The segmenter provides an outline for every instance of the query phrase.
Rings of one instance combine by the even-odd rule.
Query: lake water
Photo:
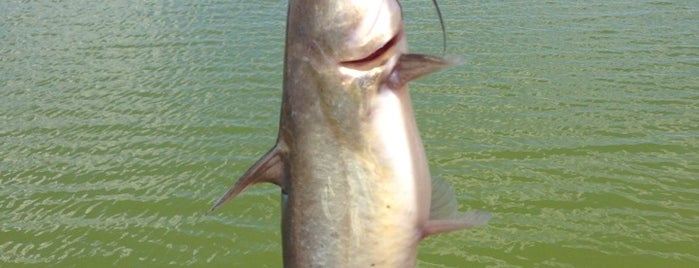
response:
[[[286,1],[21,1],[0,1],[0,266],[158,267],[177,266],[281,267],[279,189],[270,185],[256,186],[212,215],[204,215],[213,203],[275,140],[280,102]],[[411,83],[415,111],[434,175],[447,179],[455,187],[462,209],[483,208],[495,215],[487,227],[430,237],[420,244],[419,266],[429,267],[699,267],[699,19],[699,0],[663,1],[480,1],[440,0],[448,35],[447,55],[463,56],[464,64]],[[402,1],[411,51],[439,55],[442,51],[440,26],[430,1]]]

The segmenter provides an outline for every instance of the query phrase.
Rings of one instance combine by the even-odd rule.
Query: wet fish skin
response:
[[[412,111],[407,85],[410,81],[449,65],[449,61],[433,56],[408,54],[400,6],[397,1],[353,0],[326,1],[308,0],[290,0],[287,24],[283,94],[278,138],[274,147],[245,173],[231,189],[214,205],[213,210],[234,197],[251,185],[262,182],[276,183],[282,190],[282,235],[285,267],[411,267],[415,265],[419,241],[429,235],[483,224],[490,219],[490,214],[480,211],[464,214],[457,211],[456,201],[449,184],[431,179],[424,150]]]

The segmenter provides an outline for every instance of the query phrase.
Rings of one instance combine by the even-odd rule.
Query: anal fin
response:
[[[493,216],[487,211],[477,210],[465,212],[458,211],[458,204],[453,190],[446,180],[439,178],[432,178],[432,193],[430,213],[430,218],[423,230],[423,238],[432,235],[486,224]]]

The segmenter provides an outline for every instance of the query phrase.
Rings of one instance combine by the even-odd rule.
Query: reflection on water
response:
[[[0,260],[7,265],[31,264],[144,266],[222,264],[252,267],[278,267],[281,263],[278,190],[271,186],[257,186],[212,216],[203,214],[213,202],[275,139],[280,96],[286,3],[277,1],[235,3],[212,1],[189,3],[112,1],[105,3],[3,1],[0,5],[0,155]],[[441,0],[448,33],[448,53],[465,57],[465,64],[412,83],[413,101],[433,172],[454,184],[464,208],[485,208],[496,215],[488,227],[427,238],[421,245],[420,267],[506,266],[592,266],[689,267],[699,264],[699,176],[699,78],[699,36],[696,31],[698,4],[693,1],[658,1],[559,3],[535,3],[508,1],[477,3]],[[429,1],[402,1],[412,51],[438,54],[441,50],[438,22]]]

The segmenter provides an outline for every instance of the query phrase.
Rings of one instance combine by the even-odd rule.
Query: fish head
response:
[[[356,97],[377,89],[382,78],[386,78],[400,55],[407,50],[403,29],[401,7],[396,0],[377,1],[373,0],[351,0],[331,1],[293,0],[290,7],[287,30],[287,61],[296,59],[294,66],[304,66],[303,74],[314,75],[303,81],[323,81],[328,84],[318,88],[329,94],[352,93]],[[334,90],[343,92],[330,92]]]
[[[335,1],[291,0],[287,25],[287,43],[285,76],[292,79],[285,79],[285,90],[302,89],[306,92],[287,92],[291,95],[303,95],[318,102],[324,115],[347,127],[362,125],[357,120],[366,120],[371,114],[375,97],[383,90],[403,90],[408,81],[443,67],[448,63],[440,58],[425,56],[415,57],[408,54],[401,7],[396,0],[341,0]],[[310,100],[303,103],[316,104]]]
[[[403,47],[401,52],[405,50],[405,38],[397,38],[402,31],[402,17],[401,8],[397,1],[393,0],[378,1],[374,0],[348,0],[332,1],[292,0],[291,4],[287,32],[288,44],[297,44],[313,50],[327,60],[336,62],[361,63],[361,60],[368,60],[375,58],[384,58],[375,53],[384,48],[383,52],[402,41]],[[386,46],[392,40],[392,45]],[[368,59],[369,55],[375,57]]]

